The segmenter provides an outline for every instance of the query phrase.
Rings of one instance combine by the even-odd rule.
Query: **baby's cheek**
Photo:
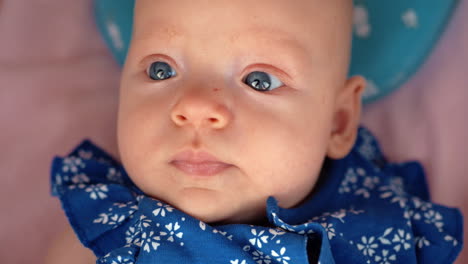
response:
[[[305,182],[299,185],[298,184],[292,185],[283,185],[283,188],[279,191],[277,195],[273,196],[278,200],[279,206],[286,208],[291,208],[297,205],[306,198],[311,191],[315,183],[316,182]]]
[[[120,157],[121,155],[121,161],[126,171],[131,179],[138,187],[144,191],[146,187],[148,187],[149,176],[151,156],[148,147],[147,139],[141,132],[141,127],[137,124],[133,124],[132,120],[128,120],[127,122],[122,122],[119,128],[119,134],[118,138]]]
[[[321,169],[321,161],[313,162],[313,159],[309,159],[308,164],[296,163],[285,169],[282,175],[278,175],[279,179],[277,179],[274,188],[275,195],[273,195],[278,201],[280,206],[286,208],[294,207],[304,200],[310,194],[316,183]]]

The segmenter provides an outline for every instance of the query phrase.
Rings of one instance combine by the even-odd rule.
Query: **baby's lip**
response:
[[[190,175],[201,176],[212,176],[217,174],[223,171],[232,166],[231,164],[224,163],[214,156],[206,152],[197,152],[188,150],[181,152],[175,155],[171,161],[170,164],[174,166],[180,170]]]

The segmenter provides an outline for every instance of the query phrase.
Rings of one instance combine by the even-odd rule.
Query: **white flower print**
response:
[[[411,219],[414,216],[415,212],[416,211],[412,210],[406,208],[406,209],[403,214],[403,218],[407,220],[406,224],[409,226],[412,226]]]
[[[200,221],[199,223],[200,229],[202,229],[204,232],[206,229],[206,224],[204,222]]]
[[[280,228],[274,228],[276,229],[271,228],[270,230],[269,228],[269,232],[272,236],[273,235],[270,239],[272,240],[276,238],[278,236],[284,235],[286,232],[286,231]]]
[[[380,264],[389,264],[393,263],[390,261],[394,261],[396,260],[396,256],[395,254],[391,255],[389,255],[389,251],[387,250],[382,250],[382,254],[380,255],[376,255],[375,258],[375,262],[379,263]]]
[[[346,211],[349,213],[351,213],[357,215],[365,213],[365,210],[356,210],[352,208],[351,208]],[[342,210],[344,210],[343,208]]]
[[[234,260],[231,260],[230,263],[233,264],[246,264],[246,261],[245,260],[241,260],[243,261],[241,262],[240,263],[238,259]]]
[[[83,162],[81,158],[71,156],[63,159],[63,164],[62,171],[65,172],[77,173],[79,168],[85,168],[85,164]]]
[[[412,219],[416,220],[420,220],[423,218],[422,213],[427,211],[432,208],[432,204],[429,202],[424,201],[417,197],[413,197],[411,200],[414,207],[414,209],[410,209],[406,211],[405,210],[404,217],[409,220]],[[408,225],[412,225],[410,221],[408,221]]]
[[[361,196],[364,198],[369,199],[371,194],[370,191],[375,189],[380,180],[377,176],[367,175],[365,170],[361,168],[349,168],[346,173],[344,179],[341,183],[338,192],[342,194],[345,193],[352,193],[357,196]]]
[[[112,213],[104,214],[106,213],[101,213],[97,219],[93,220],[93,223],[99,223],[107,225],[114,225],[114,228],[118,226],[117,225],[125,220],[125,215],[121,215]]]
[[[271,251],[271,255],[276,258],[277,261],[283,264],[288,264],[288,260],[289,261],[292,259],[288,256],[285,256],[286,250],[285,246],[280,249],[280,251],[278,254],[277,252],[273,250]]]
[[[376,155],[375,153],[376,151],[374,147],[370,142],[364,141],[359,147],[358,149],[359,153],[367,159],[370,160],[372,160]],[[368,91],[371,90],[370,88]]]
[[[56,174],[55,177],[55,184],[58,185],[62,185],[63,181],[62,183],[62,178],[60,174]]]
[[[380,189],[381,193],[380,198],[387,199],[387,198],[391,198],[391,203],[399,203],[400,207],[403,208],[406,206],[407,200],[406,194],[404,190],[403,181],[404,180],[400,177],[395,177],[390,180],[390,184],[382,187]]]
[[[372,177],[368,176],[370,177],[366,177],[363,183],[363,185],[367,188],[371,190],[375,189],[378,183],[379,185],[380,179],[376,176]]]
[[[430,210],[425,213],[424,214],[425,219],[425,223],[429,224],[433,224],[441,231],[444,224],[442,215],[440,213],[433,210]]]
[[[417,197],[413,197],[412,200],[415,208],[420,210],[421,211],[426,211],[432,208],[432,203],[424,201]]]
[[[133,227],[131,227],[126,231],[125,236],[126,234],[126,243],[129,244],[133,244],[137,246],[141,247],[141,240],[139,236],[140,232],[137,228]]]
[[[345,218],[347,213],[345,209],[344,209],[339,210],[341,211],[333,212],[330,216],[339,220],[343,223],[345,223],[344,218]]]
[[[84,189],[86,187],[86,183],[90,183],[88,182],[90,181],[86,174],[77,174],[71,178],[71,182],[74,183],[68,187],[72,190],[76,188],[80,189]]]
[[[335,231],[335,230],[332,223],[321,223],[321,224],[325,229],[327,232],[329,240],[333,239],[334,236],[336,236]]]
[[[157,249],[160,245],[161,244],[156,241],[160,241],[160,237],[158,236],[154,236],[154,232],[152,231],[148,234],[145,232],[142,234],[143,250],[149,252],[151,251],[151,248],[156,251]]]
[[[118,183],[123,183],[123,180],[121,172],[114,168],[109,168],[107,173],[106,178],[110,181]]]
[[[174,242],[174,237],[178,237],[180,240],[183,236],[183,232],[177,232],[180,228],[180,226],[178,222],[174,223],[170,223],[164,226],[169,231],[167,232],[160,232],[160,235],[163,236],[168,236],[167,240],[171,242]]]
[[[368,199],[370,197],[370,193],[367,189],[363,188],[359,188],[361,189],[356,190],[355,195],[357,196],[361,195],[365,198]]]
[[[258,248],[262,248],[262,243],[266,244],[268,241],[269,236],[263,235],[266,232],[263,230],[259,231],[258,234],[256,229],[251,229],[251,233],[255,236],[251,239],[249,239],[249,241],[253,246],[257,246]]]
[[[358,149],[359,153],[363,156],[368,160],[374,160],[378,158],[377,149],[374,143],[374,138],[370,133],[369,131],[365,130],[361,130],[360,129],[359,134],[362,139],[362,142]],[[367,86],[365,91],[363,97],[370,97],[378,93],[379,89],[378,90],[377,86],[373,80],[367,79]]]
[[[349,168],[346,173],[343,181],[340,185],[339,190],[338,190],[340,194],[343,193],[350,193],[352,190],[357,188],[356,185],[358,181],[358,177],[353,168]]]
[[[133,260],[126,258],[122,258],[122,256],[118,256],[116,260],[113,260],[111,264],[134,264]]]
[[[453,237],[449,235],[446,235],[444,238],[445,241],[450,242],[452,241],[454,247],[458,245],[458,241]]]
[[[111,225],[115,225],[119,223],[120,223],[125,220],[125,215],[121,215],[115,214],[114,215],[110,217],[111,222],[110,220],[109,224]]]
[[[407,249],[411,248],[411,244],[408,242],[412,240],[412,237],[410,233],[405,233],[404,230],[399,229],[392,240],[392,242],[396,244],[393,249],[397,252],[399,252],[402,247],[405,250],[409,250]]]
[[[140,228],[146,228],[150,226],[152,222],[152,220],[148,218],[144,215],[140,216],[139,222]]]
[[[78,152],[78,156],[83,159],[88,160],[86,159],[91,159],[93,157],[93,153],[92,151],[80,150]]]
[[[422,248],[425,246],[430,246],[430,241],[429,241],[423,236],[421,237],[415,237],[415,244],[417,247],[421,249]]]
[[[372,236],[368,238],[364,236],[361,239],[362,244],[358,243],[357,242],[357,246],[358,250],[363,251],[363,253],[365,256],[369,256],[371,257],[375,254],[375,250],[378,248],[378,244],[373,242],[377,241],[374,239],[376,238]]]
[[[262,252],[257,250],[252,253],[253,257],[253,260],[258,264],[270,264],[271,262],[272,261],[270,256],[268,255],[266,255]]]
[[[233,238],[233,236],[232,235],[228,235],[227,232],[218,230],[217,229],[213,229],[213,233],[222,235],[223,236],[230,240],[234,239]]]
[[[106,194],[108,191],[107,185],[103,184],[98,184],[96,185],[91,185],[85,189],[85,191],[90,193],[90,198],[94,200],[107,198],[107,194]]]
[[[364,210],[356,210],[352,208],[348,209],[341,209],[337,211],[330,213],[331,212],[326,212],[319,216],[314,217],[306,222],[310,223],[322,221],[327,221],[327,218],[331,217],[336,219],[343,223],[345,223],[345,219],[347,215],[357,215],[361,214],[365,212]]]
[[[115,206],[117,208],[124,208],[129,207],[130,209],[130,213],[132,213],[136,210],[138,210],[138,205],[136,205],[134,201],[129,201],[131,202],[123,203],[114,203],[113,206]]]
[[[125,203],[114,203],[112,207],[109,208],[107,213],[101,213],[97,219],[93,220],[93,223],[99,223],[109,225],[115,225],[114,228],[117,227],[118,224],[123,222],[127,217],[131,218],[133,213],[138,209],[138,207],[132,200],[131,202]]]
[[[153,215],[156,216],[160,216],[165,217],[167,213],[173,212],[174,208],[166,204],[160,203],[162,202],[157,202],[158,209],[153,210]]]
[[[97,219],[93,220],[93,223],[98,223],[107,224],[109,221],[109,215],[104,213],[101,213]]]
[[[378,239],[382,244],[387,245],[391,245],[392,243],[387,237],[393,230],[394,229],[390,227],[385,230],[383,235],[378,238]]]

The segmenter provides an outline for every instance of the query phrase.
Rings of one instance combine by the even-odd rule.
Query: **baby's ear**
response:
[[[366,82],[364,78],[360,76],[353,76],[347,80],[342,88],[337,93],[337,97],[333,123],[333,128],[327,152],[327,156],[332,159],[341,159],[349,153],[355,142],[361,114],[361,95],[366,85]]]

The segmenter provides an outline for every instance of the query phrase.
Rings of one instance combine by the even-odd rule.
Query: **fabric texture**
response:
[[[89,141],[85,141],[66,157],[54,159],[51,176],[53,194],[59,197],[70,222],[83,244],[92,249],[98,258],[97,263],[234,263],[242,264],[253,263],[309,263],[308,257],[317,256],[319,263],[452,263],[460,252],[462,244],[462,217],[460,211],[429,202],[429,196],[422,167],[416,162],[398,164],[388,163],[382,154],[373,136],[365,129],[361,127],[357,141],[350,154],[343,159],[326,161],[316,188],[310,198],[302,205],[293,209],[280,208],[272,196],[267,202],[267,216],[270,223],[264,226],[242,225],[238,224],[211,226],[181,212],[167,204],[147,196],[132,183],[122,166],[109,155]]]

